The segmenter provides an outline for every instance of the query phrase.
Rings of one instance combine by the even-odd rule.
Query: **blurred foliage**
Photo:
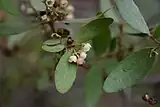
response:
[[[80,20],[64,20],[63,22],[71,24],[76,22],[85,23],[75,37],[71,38],[68,32],[64,37],[64,32],[59,32],[55,30],[54,25],[56,23],[51,13],[46,16],[53,20],[44,22],[36,19],[40,17],[34,17],[26,16],[19,11],[19,6],[16,5],[21,2],[18,0],[0,0],[0,7],[6,14],[5,20],[0,21],[0,36],[6,36],[8,44],[5,46],[0,46],[2,53],[10,52],[14,53],[11,57],[6,56],[5,54],[1,56],[2,58],[1,63],[2,63],[0,72],[2,72],[1,78],[2,82],[2,86],[1,91],[2,97],[0,97],[1,102],[5,102],[10,99],[13,90],[24,85],[31,87],[39,91],[43,91],[52,86],[54,80],[57,91],[62,94],[66,93],[71,89],[73,84],[75,81],[78,67],[82,67],[86,69],[88,72],[85,79],[84,90],[84,95],[86,99],[86,104],[88,107],[92,107],[96,105],[101,95],[102,88],[108,93],[117,92],[126,88],[131,87],[140,82],[148,73],[154,64],[156,56],[156,50],[160,47],[160,42],[156,40],[159,39],[159,26],[157,26],[153,34],[150,31],[144,19],[135,3],[131,0],[115,0],[115,5],[113,6],[110,0],[102,0],[102,12],[97,13],[97,16],[88,19]],[[157,44],[152,48],[141,47],[143,48],[135,51],[133,47],[126,47],[122,42],[122,38],[125,36],[138,36],[143,37],[149,37]],[[81,45],[87,42],[92,44],[93,56],[87,59],[83,65],[78,65],[78,61],[74,64],[68,62],[69,57],[74,54],[79,58],[80,56],[77,50],[81,49]],[[58,13],[54,16],[57,21],[64,19],[62,14]],[[47,7],[46,12],[55,11],[57,9],[48,9]],[[13,51],[16,44],[19,48],[15,52]],[[45,27],[48,25],[49,30]],[[57,14],[62,16],[60,18]],[[133,45],[130,42],[129,45]],[[88,67],[84,67],[88,64]]]

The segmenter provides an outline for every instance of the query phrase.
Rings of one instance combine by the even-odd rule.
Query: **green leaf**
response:
[[[103,87],[105,91],[106,92],[110,92],[108,93],[120,91],[122,89],[130,87],[136,84],[147,75],[147,74],[150,70],[154,62],[155,58],[155,56],[150,57],[151,48],[146,48],[131,54],[128,57],[123,60],[114,68],[106,79]]]
[[[65,93],[69,91],[69,90],[72,86],[75,80],[76,76],[77,66],[74,64],[70,64],[68,61],[69,57],[72,55],[72,51],[66,51],[62,57],[61,58],[56,68],[55,73],[55,85],[57,90],[61,93]]]
[[[44,90],[48,88],[48,87],[52,85],[49,83],[49,76],[47,72],[48,71],[43,71],[43,72],[38,80],[37,87],[39,90]]]
[[[92,39],[94,37],[102,34],[103,32],[105,35],[106,31],[105,31],[109,26],[110,25],[111,25],[113,21],[113,19],[109,18],[99,18],[91,21],[80,29],[80,31],[76,37],[76,41],[80,43],[82,43]]]
[[[141,32],[143,33],[150,34],[150,32],[148,27],[141,13],[136,5],[133,0],[115,0],[116,5],[123,19],[135,29],[136,29]]]
[[[60,40],[58,39],[49,39],[51,40],[47,40],[42,44],[47,45],[55,45],[60,43]]]
[[[155,29],[154,35],[159,41],[160,39],[160,25],[157,25]]]
[[[113,38],[111,41],[109,51],[112,52],[115,50],[116,46],[116,38]]]
[[[100,33],[99,31],[99,34],[92,39],[92,45],[96,55],[98,56],[104,53],[109,46],[111,41],[111,37],[109,28],[105,28],[107,27],[103,28],[104,29],[102,32],[102,29]]]
[[[111,72],[117,65],[118,64],[120,63],[115,59],[105,59],[104,65],[106,74],[108,75],[110,72],[111,74]]]
[[[43,45],[42,48],[44,50],[48,52],[57,52],[61,51],[66,47],[64,45],[60,44],[59,45],[51,46],[47,45]]]
[[[113,8],[113,5],[112,0],[100,0],[100,11],[102,11],[102,12],[106,10],[108,10],[105,14],[104,15],[105,17],[109,17],[115,20],[114,21],[114,22],[119,23],[121,19],[121,18],[117,10],[115,9],[117,8]],[[109,10],[107,9],[111,9]]]
[[[1,23],[0,24],[0,35],[3,36],[15,35],[23,32],[28,30],[32,28],[38,27],[38,23],[35,23],[30,20],[31,19],[26,19],[21,17],[17,17],[10,14],[7,14],[7,19]]]
[[[84,91],[85,98],[87,106],[88,107],[93,107],[97,104],[102,92],[103,81],[102,74],[102,73],[99,69],[99,67],[95,66],[91,68],[87,74],[85,78]]]
[[[20,7],[19,9],[20,5],[17,5],[20,3],[17,3],[21,1],[17,0],[0,0],[0,8],[7,12],[11,14],[18,15],[20,14]]]

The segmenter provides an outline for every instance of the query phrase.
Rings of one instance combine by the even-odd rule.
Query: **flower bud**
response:
[[[79,65],[83,65],[84,61],[85,62],[83,58],[79,57],[77,61],[78,66]]]
[[[34,12],[35,11],[31,8],[27,8],[27,14],[33,14]]]
[[[86,52],[81,52],[80,55],[81,58],[86,59],[87,55]]]
[[[66,8],[68,5],[68,0],[60,0],[60,7],[62,8]]]
[[[46,0],[46,5],[49,7],[53,7],[53,6],[55,2],[55,0]]]
[[[84,46],[82,48],[82,49],[84,52],[88,52],[92,46],[88,43],[84,44]]]
[[[41,17],[42,20],[47,20],[47,15],[46,14],[42,16]]]
[[[72,5],[68,5],[68,8],[67,6],[66,10],[68,13],[73,13],[74,11],[74,7]]]
[[[66,19],[70,20],[74,18],[74,15],[72,14],[68,14],[66,17]]]
[[[75,55],[71,55],[73,56],[70,56],[68,61],[71,63],[74,62],[76,63],[77,61],[77,57]]]

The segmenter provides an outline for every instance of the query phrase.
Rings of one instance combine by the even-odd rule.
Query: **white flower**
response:
[[[66,19],[70,20],[74,18],[74,15],[72,14],[68,14],[66,17]]]
[[[47,20],[47,15],[46,14],[42,16],[41,17],[42,20]]]
[[[31,8],[27,8],[27,14],[33,14],[34,12],[35,11]]]
[[[84,61],[85,62],[83,58],[79,57],[77,61],[78,66],[79,65],[83,65]]]
[[[62,8],[66,8],[68,5],[68,0],[60,0],[60,7]]]
[[[20,8],[22,12],[26,11],[27,8],[25,4],[21,4],[20,7]]]
[[[89,51],[92,46],[88,43],[84,44],[83,43],[82,51],[87,52]]]
[[[67,12],[72,13],[74,12],[74,7],[72,5],[68,5],[68,7],[66,9]]]
[[[80,57],[84,59],[86,59],[87,55],[85,51],[84,53],[83,50],[80,54]]]
[[[49,7],[53,7],[53,6],[55,2],[55,0],[46,0],[46,5]]]
[[[74,62],[76,63],[77,61],[77,57],[75,55],[71,55],[73,56],[70,56],[68,61],[71,63]]]

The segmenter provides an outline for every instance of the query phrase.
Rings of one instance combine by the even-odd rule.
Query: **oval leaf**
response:
[[[107,29],[105,28],[108,28],[111,23],[112,25],[113,19],[109,18],[99,18],[94,20],[93,20],[81,28],[80,31],[76,37],[76,41],[80,43],[85,42],[92,39],[92,38],[101,34]]]
[[[123,60],[112,70],[110,74],[106,79],[103,87],[105,91],[110,93],[112,92],[116,92],[121,90],[122,89],[130,87],[136,84],[137,83],[146,76],[146,75],[150,70],[154,62],[155,58],[155,56],[149,57],[151,49],[149,48],[146,49],[143,49],[134,53],[130,54],[127,58]]]
[[[103,29],[101,26],[101,32],[100,30],[99,34],[96,35],[92,40],[92,45],[96,55],[98,56],[102,54],[106,51],[107,47],[109,47],[111,40],[111,34],[109,28],[108,29],[105,25]],[[109,27],[108,24],[107,26]]]
[[[149,29],[141,13],[136,5],[133,0],[115,0],[116,5],[123,19],[135,29],[136,29],[141,32],[144,33],[150,34]]]
[[[114,19],[114,22],[119,23],[119,22],[121,19],[121,18],[118,12],[114,7],[113,9],[113,5],[112,1],[114,0],[100,0],[100,9],[102,12],[106,10],[111,9],[105,13],[104,16],[109,17]]]
[[[84,90],[85,98],[87,106],[88,107],[94,107],[97,103],[101,95],[102,91],[103,81],[102,75],[101,73],[103,72],[100,72],[99,67],[95,66],[97,67],[92,67],[89,71],[85,78]]]
[[[55,84],[56,88],[60,93],[64,93],[68,92],[68,90],[72,87],[73,83],[75,80],[76,76],[77,66],[74,64],[70,64],[68,61],[69,57],[72,55],[72,51],[66,51],[62,57],[61,58],[56,68],[55,73]]]
[[[66,47],[64,45],[60,44],[59,45],[51,46],[47,45],[43,45],[42,48],[44,50],[48,52],[57,52],[61,51]]]
[[[60,40],[58,39],[49,39],[51,40],[47,40],[42,44],[47,45],[55,45],[60,43]]]

